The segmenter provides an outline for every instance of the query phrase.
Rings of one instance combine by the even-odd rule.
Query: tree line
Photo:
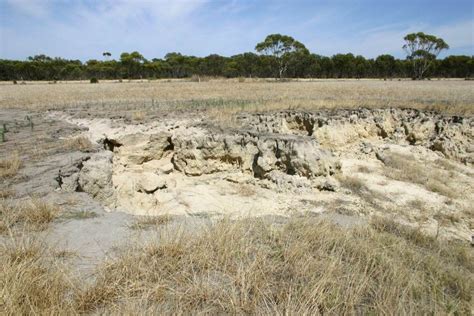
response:
[[[449,47],[442,39],[422,33],[413,33],[406,36],[403,48],[407,54],[407,59],[398,59],[391,55],[385,54],[372,59],[350,53],[338,54],[328,57],[312,53],[301,43],[289,36],[278,34],[271,34],[255,47],[256,52],[248,52],[228,57],[212,54],[205,57],[187,56],[174,51],[161,58],[146,59],[140,52],[125,52],[120,55],[118,60],[111,59],[111,53],[103,52],[104,60],[89,60],[85,62],[41,55],[33,56],[24,61],[0,59],[0,80],[66,80],[105,79],[184,78],[195,76],[227,77],[292,78],[410,78],[419,79],[427,77],[470,78],[474,77],[474,56],[449,56],[443,59],[436,59],[439,53]]]

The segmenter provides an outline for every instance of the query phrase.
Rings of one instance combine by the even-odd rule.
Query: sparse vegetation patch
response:
[[[78,220],[95,218],[99,216],[96,212],[87,210],[82,210],[80,211],[75,211],[67,212],[61,215],[61,218],[64,219],[70,220],[71,219]]]
[[[321,313],[430,314],[434,313],[469,314],[472,303],[474,262],[472,249],[465,244],[435,240],[414,230],[383,219],[375,220],[368,226],[344,229],[314,217],[292,219],[282,226],[276,227],[262,220],[224,221],[218,222],[202,233],[192,238],[177,232],[166,235],[159,241],[153,241],[126,249],[97,270],[93,284],[77,286],[63,268],[46,260],[47,252],[35,245],[16,243],[4,244],[1,256],[3,285],[2,298],[4,311],[30,313],[114,313],[127,310],[131,313],[288,313],[317,314]]]
[[[423,164],[419,163],[411,157],[394,153],[390,157],[384,161],[385,165],[388,167],[385,171],[385,175],[390,178],[397,180],[415,183],[424,186],[429,190],[440,194],[450,198],[455,198],[459,197],[459,189],[457,190],[450,185],[452,185],[449,180],[451,178],[449,172],[441,170],[435,166]]]
[[[21,166],[21,160],[19,155],[18,152],[14,152],[14,153],[9,155],[5,158],[0,159],[0,179],[3,178],[7,178],[12,177],[16,175]]]
[[[0,201],[0,232],[5,233],[11,230],[11,229],[42,230],[46,229],[51,222],[60,214],[60,208],[43,200],[34,198],[36,199],[27,200],[18,202],[14,202],[6,200]]]
[[[70,150],[76,150],[86,152],[91,151],[95,148],[94,146],[88,138],[83,136],[78,136],[80,137],[71,138],[64,141],[64,145],[65,149]]]
[[[168,224],[169,223],[174,219],[171,215],[165,214],[167,215],[147,216],[142,216],[137,219],[130,227],[132,229],[148,229],[159,226]]]

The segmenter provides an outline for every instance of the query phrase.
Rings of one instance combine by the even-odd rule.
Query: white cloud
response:
[[[341,53],[350,52],[372,58],[382,54],[391,54],[401,58],[405,58],[405,54],[402,49],[403,42],[403,38],[406,34],[420,31],[437,36],[442,38],[450,45],[451,49],[457,49],[466,48],[474,52],[473,29],[474,20],[436,26],[430,25],[423,23],[408,25],[399,23],[377,27],[353,33],[348,33],[346,37],[342,38],[320,37],[315,40],[315,43],[320,43],[316,47],[322,54],[329,55],[336,53]]]
[[[452,48],[458,48],[471,47],[471,49],[474,49],[474,20],[469,20],[449,25],[445,25],[433,28],[433,34],[444,39],[448,44]],[[472,53],[474,54],[474,50]]]
[[[354,13],[350,6],[322,7],[317,11],[306,15],[305,20],[274,6],[262,8],[255,2],[204,0],[108,0],[86,2],[74,0],[3,0],[16,14],[13,23],[0,23],[0,58],[21,58],[38,53],[79,59],[100,58],[103,51],[110,51],[116,59],[122,51],[139,50],[146,58],[160,57],[171,51],[179,51],[185,54],[204,55],[215,53],[227,55],[253,50],[254,45],[268,34],[278,32],[288,34],[303,42],[312,52],[325,55],[350,52],[371,58],[386,53],[404,58],[403,37],[409,32],[422,31],[443,37],[452,48],[448,53],[473,51],[473,21],[462,21],[443,25],[415,24],[404,21],[390,24],[374,25],[366,21],[353,20]],[[340,24],[341,20],[350,22]],[[464,49],[455,51],[459,46]]]
[[[58,0],[5,0],[8,5],[15,10],[27,15],[37,17],[46,17],[52,13],[55,5],[66,5],[72,7],[79,7],[81,11],[79,14],[96,15],[101,15],[105,18],[125,19],[138,17],[146,13],[164,19],[172,19],[181,17],[192,12],[208,0],[175,0],[171,1],[167,0],[104,0],[97,2],[92,5],[88,5],[80,1],[75,1],[69,2]]]
[[[88,16],[95,16],[96,18],[113,20],[118,23],[123,20],[140,18],[146,15],[162,20],[168,21],[186,16],[191,13],[204,4],[207,0],[177,0],[173,1],[161,0],[133,0],[135,1],[129,0],[106,0],[101,2],[100,5],[99,10],[83,7],[82,11],[86,11]]]
[[[159,55],[155,48],[168,46],[170,50],[179,50],[176,42],[186,34],[191,34],[195,32],[194,13],[205,4],[208,0],[177,0],[173,1],[159,0],[152,1],[142,0],[104,0],[93,5],[83,2],[73,2],[66,8],[57,5],[62,2],[55,1],[54,5],[32,0],[21,0],[22,4],[14,2],[13,9],[17,11],[26,23],[17,23],[20,25],[3,25],[2,32],[1,55],[9,58],[13,55],[21,58],[41,52],[49,55],[83,59],[100,58],[102,52],[109,49],[117,59],[119,53],[125,51],[139,50],[148,57],[155,57]],[[28,22],[28,17],[35,17],[41,19],[33,25]],[[8,0],[13,2],[17,0]]]

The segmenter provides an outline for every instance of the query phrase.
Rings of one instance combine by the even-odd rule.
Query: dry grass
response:
[[[254,186],[249,184],[239,183],[241,184],[238,184],[235,190],[235,194],[236,194],[243,197],[251,197],[256,195],[257,193],[257,192]]]
[[[383,161],[387,168],[384,171],[385,175],[390,178],[401,181],[409,182],[421,185],[430,191],[438,193],[452,199],[458,198],[461,194],[461,190],[457,188],[457,184],[450,181],[453,175],[449,171],[445,171],[436,166],[423,163],[418,163],[413,157],[395,153],[391,153],[389,157]]]
[[[133,121],[137,121],[140,122],[144,120],[146,116],[146,113],[142,111],[137,111],[133,112],[131,117]]]
[[[78,136],[80,137],[71,138],[64,141],[64,148],[69,151],[74,150],[85,152],[93,151],[94,147],[94,146],[88,138],[83,136]]]
[[[0,254],[0,315],[36,315],[40,314],[49,315],[74,313],[72,301],[68,297],[72,290],[73,286],[66,271],[65,266],[55,259],[45,245],[40,242],[35,238],[22,236],[17,238],[13,238],[2,242]]]
[[[21,166],[21,160],[19,155],[17,151],[13,153],[9,157],[2,159],[0,159],[0,179],[5,178],[12,177],[16,175]]]
[[[9,198],[14,196],[15,195],[15,191],[11,189],[5,188],[0,188],[0,200]]]
[[[176,231],[162,235],[159,241],[152,241],[125,249],[98,269],[91,284],[85,284],[73,278],[58,256],[53,254],[42,245],[29,239],[3,241],[0,257],[1,284],[0,314],[70,314],[85,313],[108,314],[124,313],[129,314],[163,313],[172,314],[403,314],[469,314],[471,310],[474,266],[473,249],[466,244],[439,241],[385,219],[374,219],[369,226],[345,229],[314,218],[293,218],[285,224],[276,226],[259,219],[245,220],[234,222],[223,220],[192,236]]]
[[[43,230],[59,215],[59,207],[39,199],[30,199],[32,200],[17,202],[16,203],[5,200],[0,202],[0,233],[5,233],[11,231],[12,229]]]
[[[425,210],[427,206],[425,201],[418,199],[414,199],[410,201],[409,201],[408,205],[409,207],[420,211],[424,211]]]
[[[165,215],[151,216],[142,216],[140,217],[132,224],[130,226],[131,229],[148,229],[159,226],[167,224],[173,220],[173,216],[166,214]]]
[[[458,191],[454,188],[451,187],[451,183],[442,182],[447,180],[440,174],[436,174],[433,178],[429,179],[427,183],[425,184],[426,188],[433,192],[435,192],[445,196],[449,198],[457,198],[460,196],[459,191]]]
[[[385,201],[387,198],[385,195],[377,191],[370,190],[369,188],[363,179],[357,176],[345,175],[340,174],[336,176],[336,177],[340,184],[345,188],[349,190],[354,194],[361,198],[364,202],[368,203],[366,205],[371,207],[377,209],[381,208],[381,201]],[[370,210],[366,207],[358,211],[363,214],[368,214]]]
[[[358,172],[363,173],[371,173],[372,171],[373,170],[366,166],[362,165],[358,167],[357,170]]]
[[[353,216],[357,216],[358,212],[355,210],[351,208],[350,202],[344,199],[340,198],[336,198],[330,202],[327,202],[323,203],[324,207],[330,212],[334,212],[341,215]],[[317,203],[313,205],[317,206]]]
[[[460,213],[450,211],[446,210],[448,211],[440,212],[436,213],[433,217],[435,219],[442,225],[444,226],[451,225],[461,222],[462,218]]]
[[[351,314],[355,313],[396,314],[469,313],[473,287],[472,278],[465,278],[473,273],[472,252],[468,245],[444,244],[415,231],[380,219],[370,227],[346,230],[316,219],[294,219],[279,230],[259,220],[232,223],[225,221],[217,224],[197,238],[176,235],[160,243],[152,243],[127,250],[117,259],[105,265],[99,272],[97,282],[79,296],[79,309],[84,312],[122,310],[130,304],[136,308],[135,313],[151,312],[178,313],[323,314]]]
[[[368,190],[367,187],[362,179],[356,176],[349,176],[337,175],[337,178],[341,185],[352,192],[358,195],[362,195],[364,193]]]
[[[70,220],[81,220],[95,218],[99,216],[96,212],[87,210],[83,210],[79,211],[75,211],[67,212],[61,215],[62,220],[63,219]]]
[[[227,115],[241,110],[258,111],[277,109],[305,109],[371,107],[404,107],[424,109],[432,109],[448,113],[473,114],[474,94],[474,83],[460,80],[438,81],[396,81],[366,80],[327,80],[276,82],[247,79],[244,83],[237,80],[212,80],[205,82],[189,82],[169,80],[159,80],[151,82],[134,82],[119,84],[111,82],[106,82],[95,85],[77,83],[50,85],[38,83],[23,85],[0,85],[0,108],[59,109],[63,108],[90,107],[97,110],[103,108],[108,110],[127,109],[142,112],[145,108],[176,109],[199,108],[213,110],[218,115]]]

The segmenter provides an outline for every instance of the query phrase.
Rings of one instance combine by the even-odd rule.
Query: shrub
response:
[[[92,84],[99,83],[98,79],[94,77],[90,79],[90,83]]]

